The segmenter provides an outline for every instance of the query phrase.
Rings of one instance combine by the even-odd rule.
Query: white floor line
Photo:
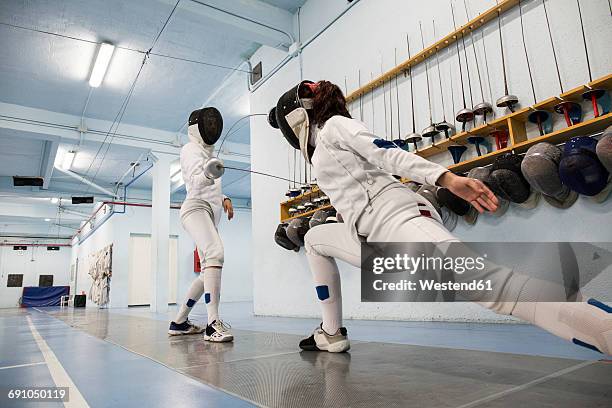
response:
[[[10,369],[17,368],[33,366],[41,365],[45,365],[47,363],[43,361],[41,362],[29,363],[16,365],[0,367],[0,370]]]
[[[529,382],[485,397],[457,407],[455,408],[471,408],[479,405],[488,402],[501,398],[510,394],[518,392],[549,380],[572,372],[593,364],[598,361],[586,361],[579,364],[557,371]]]
[[[27,321],[33,336],[44,358],[56,387],[69,387],[69,402],[64,402],[64,406],[68,408],[89,408],[88,404],[59,361],[56,356],[36,329],[29,315],[27,317]]]

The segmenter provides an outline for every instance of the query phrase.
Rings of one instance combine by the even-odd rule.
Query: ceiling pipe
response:
[[[112,197],[116,198],[117,196],[116,194],[81,176],[69,170],[65,170],[58,166],[56,166],[55,169],[75,179],[96,189],[99,191],[104,193]]]
[[[198,4],[215,10],[243,20],[260,26],[277,32],[282,34],[288,37],[290,41],[290,44],[294,44],[295,40],[292,34],[280,29],[252,19],[235,13],[231,12],[197,0],[189,0]]]
[[[8,122],[12,122],[43,127],[73,131],[79,133],[80,129],[78,126],[68,125],[57,123],[35,120],[26,118],[14,117],[6,115],[0,115],[0,119],[4,120]],[[177,147],[172,142],[161,140],[148,138],[132,135],[115,132],[112,133],[116,139],[124,139],[143,142],[165,146]],[[102,136],[108,135],[108,130],[85,129],[83,133]],[[173,153],[165,153],[169,155]],[[178,153],[176,153],[177,157]]]
[[[147,151],[142,153],[139,157],[130,167],[120,178],[116,183],[115,192],[115,197],[116,197],[121,184],[126,177],[138,166],[141,164],[142,160],[143,160],[148,157],[149,153],[149,151]]]
[[[269,73],[264,76],[252,87],[251,92],[254,92],[282,68],[291,60],[303,52],[303,50],[322,34],[353,7],[361,1],[359,0],[354,0],[341,12],[321,29],[302,44],[298,44],[298,48],[292,53],[290,53],[273,68]]]
[[[89,217],[89,214],[69,209],[65,207],[60,206],[59,209],[63,212],[69,214],[71,214],[82,217],[87,218]]]

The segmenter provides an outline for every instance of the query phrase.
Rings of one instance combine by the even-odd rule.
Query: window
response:
[[[9,274],[8,276],[7,283],[7,287],[22,287],[23,281],[23,274]]]
[[[39,278],[39,287],[48,287],[53,286],[53,275],[40,275]]]

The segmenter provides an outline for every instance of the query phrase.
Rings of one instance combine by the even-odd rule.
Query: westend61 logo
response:
[[[539,301],[558,302],[575,301],[584,286],[597,277],[597,282],[610,282],[612,278],[612,243],[463,243],[459,242],[445,243],[370,243],[361,245],[361,302],[438,302],[443,301],[516,302],[526,282],[539,293]],[[586,291],[597,289],[597,297],[612,301],[612,287],[602,288],[602,285],[590,285]]]

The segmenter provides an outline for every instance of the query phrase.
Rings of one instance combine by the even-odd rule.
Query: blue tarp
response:
[[[60,296],[69,295],[70,287],[68,286],[53,286],[51,287],[24,287],[22,296],[21,307],[33,307],[56,306],[60,306]]]

